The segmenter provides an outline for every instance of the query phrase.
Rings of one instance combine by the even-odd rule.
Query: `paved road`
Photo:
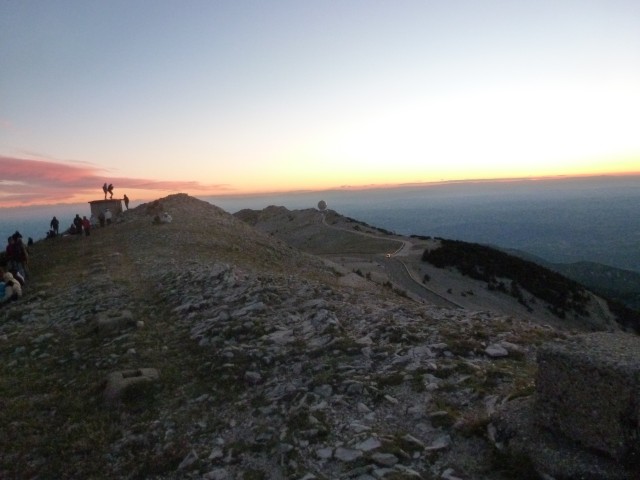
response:
[[[394,284],[416,296],[426,301],[435,305],[450,308],[461,308],[463,307],[449,300],[428,288],[417,279],[413,278],[406,266],[398,257],[387,258],[384,265],[387,273]]]
[[[398,288],[410,293],[411,295],[424,300],[435,305],[450,308],[463,308],[462,306],[455,303],[442,296],[426,287],[421,281],[421,279],[415,279],[401,258],[408,255],[413,245],[408,239],[393,238],[392,240],[398,241],[400,244],[399,248],[384,260],[383,266],[392,283]],[[321,222],[325,227],[335,229],[346,231],[356,234],[381,239],[380,235],[334,226],[326,223],[325,215],[321,213]],[[388,252],[380,252],[386,255]]]

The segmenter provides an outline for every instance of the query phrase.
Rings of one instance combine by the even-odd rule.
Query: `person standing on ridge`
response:
[[[108,191],[110,195],[110,199],[114,198],[113,197],[113,188],[114,188],[113,184],[109,184],[107,191]],[[106,195],[105,198],[106,200]]]
[[[104,195],[104,199],[106,200],[108,188],[107,185],[106,181],[103,185],[102,190],[103,188]]]
[[[73,220],[73,224],[75,228],[74,233],[78,235],[82,235],[82,220],[79,215],[77,213]]]
[[[125,206],[128,211],[129,208],[129,199],[127,195],[125,193],[123,197],[125,205]]]
[[[50,228],[53,233],[54,231],[55,236],[58,236],[59,234],[59,222],[55,215],[53,217],[50,223]]]
[[[85,216],[83,216],[82,222],[82,226],[85,233],[85,236],[89,236],[90,235],[91,223],[89,219]]]
[[[22,240],[22,236],[19,232],[13,233],[14,243],[14,265],[15,265],[13,269],[20,273],[21,276],[26,279],[28,276],[28,264],[29,256],[28,251],[26,246]]]

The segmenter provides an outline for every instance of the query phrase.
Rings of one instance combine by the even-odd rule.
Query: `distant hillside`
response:
[[[261,210],[242,210],[234,215],[258,229],[277,237],[298,249],[326,258],[375,283],[387,286],[416,300],[447,307],[456,307],[476,311],[486,310],[568,328],[594,330],[618,328],[618,324],[631,329],[636,323],[634,313],[616,303],[600,298],[574,281],[539,265],[509,256],[500,250],[471,243],[451,241],[416,235],[408,236],[397,235],[332,211],[321,212],[315,209],[292,210],[279,206],[271,206]],[[444,271],[443,266],[458,267]]]
[[[589,316],[587,305],[590,299],[585,287],[587,283],[580,283],[551,269],[538,264],[487,246],[460,241],[441,239],[439,248],[424,251],[422,259],[439,268],[455,267],[463,274],[475,279],[486,282],[489,290],[498,290],[511,295],[527,308],[531,309],[531,299],[526,299],[525,291],[548,303],[550,309],[556,316],[563,318],[570,312],[580,316]],[[571,270],[572,276],[585,278],[598,279],[600,290],[593,292],[605,297],[609,308],[616,316],[617,321],[624,327],[640,333],[640,314],[607,296],[599,280],[609,275],[613,277],[611,270],[599,269],[593,264],[587,264]],[[615,286],[619,288],[626,277],[618,275],[618,285],[611,284],[610,291],[616,291]]]
[[[383,234],[389,233],[341,215],[329,209],[321,214],[317,209],[291,210],[281,206],[270,206],[262,210],[245,209],[235,213],[235,217],[271,235],[277,236],[292,246],[313,254],[322,255],[337,253],[377,253],[395,250],[398,246],[398,242],[389,240],[382,237],[375,238],[353,235],[349,230],[360,233]],[[326,226],[337,227],[328,231]]]
[[[628,270],[624,270],[609,266],[591,262],[578,262],[569,264],[554,264],[551,268],[560,272],[564,275],[575,280],[591,289],[593,291],[606,297],[626,305],[635,310],[640,310],[640,273]]]
[[[557,272],[585,286],[595,293],[620,303],[633,310],[640,311],[640,273],[594,262],[554,263],[520,250],[508,249],[499,249],[516,256],[537,263]]]

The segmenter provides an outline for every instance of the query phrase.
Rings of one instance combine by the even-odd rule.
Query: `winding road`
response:
[[[394,238],[389,240],[398,241],[401,245],[397,250],[391,253],[385,252],[379,252],[385,255],[385,261],[381,264],[393,284],[398,288],[407,292],[412,296],[435,305],[450,308],[465,308],[460,305],[453,302],[425,286],[420,279],[415,278],[406,264],[400,257],[404,256],[408,256],[414,244],[405,238]],[[379,235],[331,225],[326,223],[326,217],[324,213],[320,212],[321,216],[321,223],[327,228],[345,231],[355,234],[366,236],[371,238],[382,239]]]

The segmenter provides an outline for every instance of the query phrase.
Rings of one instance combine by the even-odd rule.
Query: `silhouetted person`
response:
[[[106,181],[103,185],[102,190],[103,188],[104,195],[104,199],[106,200],[108,188],[107,185]]]
[[[85,233],[85,236],[89,236],[90,234],[91,227],[91,223],[89,219],[85,216],[83,216],[82,222],[82,226]]]
[[[29,254],[28,253],[27,246],[23,243],[22,239],[22,235],[17,232],[13,235],[15,244],[14,247],[14,256],[15,266],[12,270],[17,270],[22,276],[22,277],[27,279]]]
[[[51,221],[50,224],[50,228],[53,233],[57,236],[59,233],[59,223],[58,219],[54,216]]]
[[[114,188],[113,184],[109,184],[108,188],[107,189],[110,195],[110,199],[114,198],[113,197],[113,188]],[[106,196],[105,197],[106,199]]]
[[[82,233],[82,220],[79,215],[77,213],[73,220],[73,224],[75,228],[75,233],[79,235],[80,234]]]
[[[123,197],[125,205],[125,206],[128,211],[129,208],[129,199],[127,195],[125,193]]]

